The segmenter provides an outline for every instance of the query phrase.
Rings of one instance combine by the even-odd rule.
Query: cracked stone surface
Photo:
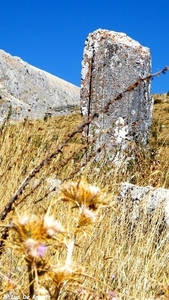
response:
[[[33,119],[42,118],[45,116],[62,115],[74,112],[79,108],[80,98],[80,89],[77,87],[63,80],[44,71],[30,65],[18,57],[14,57],[0,49],[0,122],[2,122],[6,115],[10,106],[12,107],[12,111],[11,120],[22,120],[26,117]]]
[[[81,112],[85,121],[96,112],[98,116],[85,129],[83,133],[84,137],[89,141],[94,137],[98,136],[95,143],[96,149],[104,144],[109,157],[113,157],[117,149],[126,149],[131,141],[137,141],[146,145],[149,138],[150,127],[152,120],[152,115],[153,103],[150,92],[151,86],[151,82],[146,80],[129,92],[124,93],[121,99],[116,100],[112,100],[118,95],[124,92],[128,87],[132,85],[141,78],[143,78],[151,74],[151,57],[150,50],[129,37],[125,34],[106,30],[99,29],[89,34],[86,40],[84,50],[82,64],[80,100]],[[105,106],[111,101],[112,103],[105,112],[104,110]]]

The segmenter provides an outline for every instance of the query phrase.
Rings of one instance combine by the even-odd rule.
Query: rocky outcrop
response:
[[[14,120],[22,120],[26,117],[33,119],[42,118],[46,116],[68,114],[69,112],[73,112],[79,109],[79,88],[59,78],[37,68],[25,62],[18,57],[13,57],[2,50],[0,50],[0,122],[3,121],[10,107],[12,108],[11,119]]]
[[[82,113],[85,120],[89,118],[94,114],[98,115],[86,128],[84,135],[88,141],[99,135],[95,143],[96,149],[105,145],[106,151],[106,155],[113,158],[117,149],[126,149],[128,145],[132,140],[146,144],[148,140],[152,117],[152,110],[153,104],[150,93],[150,81],[146,80],[142,81],[139,85],[123,94],[126,89],[131,86],[141,78],[143,78],[151,74],[151,57],[150,50],[132,39],[125,34],[106,30],[99,29],[88,35],[86,40],[84,50],[82,64],[82,75],[80,99]]]

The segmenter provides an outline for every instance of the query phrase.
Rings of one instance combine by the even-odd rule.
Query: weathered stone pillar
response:
[[[130,86],[140,79],[145,77],[151,74],[151,57],[150,50],[132,39],[125,34],[112,31],[98,29],[89,35],[86,40],[85,45],[82,63],[81,96],[81,110],[84,120],[86,120],[95,113],[99,114],[85,129],[83,134],[88,142],[94,137],[98,136],[94,144],[95,151],[99,147],[105,146],[106,152],[109,158],[113,158],[118,149],[126,149],[130,142],[134,140],[145,145],[148,141],[152,115],[152,99],[150,93],[150,80],[143,81],[130,91],[126,92],[120,97],[116,97],[125,91]],[[111,106],[107,104],[111,102]]]

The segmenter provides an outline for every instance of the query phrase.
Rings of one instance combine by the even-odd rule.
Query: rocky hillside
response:
[[[37,68],[25,62],[18,57],[14,57],[0,49],[0,122],[2,122],[8,113],[10,107],[12,108],[11,117],[12,120],[23,120],[27,115],[30,119],[41,118],[46,116],[67,114],[70,112],[74,112],[79,106],[79,88],[59,78]]]

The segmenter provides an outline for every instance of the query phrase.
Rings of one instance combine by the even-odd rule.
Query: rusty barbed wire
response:
[[[127,87],[122,93],[120,93],[111,100],[106,103],[105,107],[104,107],[102,112],[105,113],[108,111],[109,107],[113,102],[121,99],[125,93],[133,91],[134,89],[140,85],[141,85],[142,82],[151,80],[155,77],[157,77],[163,74],[166,74],[167,71],[169,71],[169,66],[167,66],[165,67],[161,70],[157,72],[144,77],[143,78],[139,78],[136,82]]]

